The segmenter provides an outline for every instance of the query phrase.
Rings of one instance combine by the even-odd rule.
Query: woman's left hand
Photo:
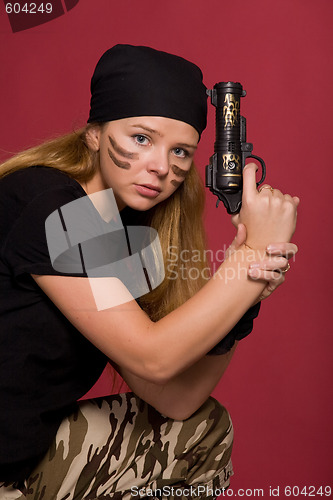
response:
[[[298,250],[297,246],[292,243],[282,242],[284,243],[271,243],[266,249],[266,253],[262,255],[261,259],[251,263],[248,270],[248,277],[255,280],[263,280],[268,283],[259,298],[257,302],[261,301],[269,297],[285,280],[285,275],[290,267],[288,260],[295,256]],[[246,227],[242,224],[238,224],[237,229],[237,234],[234,240],[226,252],[226,258],[240,247],[246,240]]]
[[[260,280],[265,280],[267,284],[257,301],[261,301],[269,297],[285,280],[285,274],[290,269],[290,265],[288,259],[294,257],[298,250],[297,246],[292,243],[271,243],[266,249],[266,254],[258,261],[251,263],[248,270],[248,275],[251,279]]]

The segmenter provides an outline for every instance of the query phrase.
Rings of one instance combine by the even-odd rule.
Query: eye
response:
[[[147,145],[149,143],[149,139],[145,136],[141,134],[137,134],[133,136],[133,138],[136,144],[141,145]]]
[[[189,156],[189,152],[183,148],[177,147],[176,149],[175,147],[173,151],[175,155],[176,156],[180,158],[185,158]]]

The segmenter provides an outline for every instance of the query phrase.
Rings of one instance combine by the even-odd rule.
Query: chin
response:
[[[134,210],[139,211],[147,211],[149,210],[158,204],[158,202],[154,202],[153,204],[150,200],[150,202],[140,203],[129,203],[127,206]]]
[[[141,197],[143,198],[134,198],[136,199],[131,198],[126,205],[129,207],[134,210],[141,211],[145,211],[149,210],[164,200],[158,198],[158,197],[154,199],[148,199]]]

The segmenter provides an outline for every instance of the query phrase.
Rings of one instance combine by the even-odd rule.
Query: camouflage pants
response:
[[[75,500],[116,499],[127,500],[147,498],[167,499],[214,498],[222,493],[222,489],[228,487],[230,477],[233,473],[230,459],[233,439],[233,430],[228,411],[211,397],[198,411],[185,421],[173,420],[163,416],[132,393],[126,393],[80,402],[76,412],[62,422],[56,437],[48,452],[25,483],[25,487],[18,490],[12,485],[0,487],[0,500]]]

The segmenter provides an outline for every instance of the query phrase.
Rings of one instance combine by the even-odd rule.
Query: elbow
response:
[[[132,360],[128,369],[137,376],[151,383],[161,386],[168,384],[171,380],[186,368],[184,361],[178,356],[176,356],[174,350],[164,346],[162,348],[159,342],[154,342],[154,337],[156,340],[156,335],[154,335],[149,331],[149,336],[141,338],[140,345],[136,348],[131,350]],[[127,355],[127,362],[129,358]]]
[[[174,358],[168,356],[164,353],[160,351],[159,352],[154,350],[154,352],[146,353],[145,358],[141,360],[141,365],[140,367],[141,373],[136,374],[138,375],[147,381],[155,384],[161,386],[168,384],[176,375],[182,371],[182,367],[177,367]]]
[[[125,373],[129,373],[133,376],[137,377],[142,380],[160,386],[164,386],[170,382],[181,370],[181,366],[178,370],[175,369],[173,360],[154,352],[153,352],[146,349],[136,353],[130,357],[131,356],[126,356],[126,361],[122,362],[118,362],[117,367],[122,377],[125,378]]]
[[[162,364],[155,363],[157,362],[155,361],[145,363],[144,372],[141,376],[147,381],[159,386],[163,386],[169,383],[175,374],[172,374],[170,370]]]
[[[161,386],[168,384],[181,370],[177,370],[175,369],[173,361],[165,359],[163,356],[154,356],[147,360],[146,360],[143,366],[143,373],[139,375],[147,381],[155,384]]]

